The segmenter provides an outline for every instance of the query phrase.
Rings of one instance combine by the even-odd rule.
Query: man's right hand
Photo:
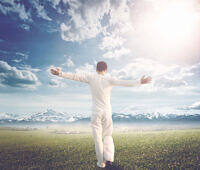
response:
[[[52,69],[50,70],[53,75],[57,75],[58,76],[61,71],[61,69],[59,68],[55,68],[57,69]]]
[[[149,75],[146,79],[145,76],[142,76],[141,81],[140,79],[141,84],[146,84],[151,83],[152,78],[151,78]]]

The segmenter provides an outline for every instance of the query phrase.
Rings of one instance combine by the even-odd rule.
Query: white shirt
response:
[[[141,82],[140,81],[128,80],[122,80],[114,78],[105,74],[105,75],[100,74],[96,73],[78,73],[64,72],[60,72],[58,76],[64,78],[82,82],[86,83],[90,85],[90,89],[92,97],[92,112],[104,111],[108,111],[111,112],[110,96],[111,90],[113,86],[128,86],[126,87],[140,86],[141,84]]]

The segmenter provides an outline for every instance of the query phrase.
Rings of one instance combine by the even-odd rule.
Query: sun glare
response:
[[[196,0],[164,0],[160,1],[154,0],[138,0],[137,3],[133,7],[131,15],[132,19],[133,27],[134,28],[128,37],[130,40],[129,46],[134,49],[134,53],[139,56],[143,56],[155,58],[165,62],[188,62],[191,58],[195,59],[200,50],[199,51],[200,35],[200,3]]]
[[[161,11],[160,15],[154,20],[154,28],[158,35],[168,41],[181,40],[181,41],[187,38],[192,35],[192,33],[194,30],[198,20],[198,16],[196,11],[195,13],[194,6],[188,0],[187,2],[181,1],[175,1],[167,6],[165,10]]]

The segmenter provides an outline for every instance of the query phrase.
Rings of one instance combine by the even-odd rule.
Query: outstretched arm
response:
[[[143,76],[140,80],[136,81],[132,80],[123,80],[112,78],[110,80],[111,85],[116,86],[123,86],[130,87],[139,86],[143,84],[146,84],[151,82],[152,78],[150,77],[145,78],[145,76]]]
[[[51,73],[54,75],[56,75],[60,77],[73,80],[82,82],[87,83],[89,83],[89,74],[86,74],[82,73],[82,74],[67,72],[62,72],[61,69],[57,68],[55,69],[51,69]]]

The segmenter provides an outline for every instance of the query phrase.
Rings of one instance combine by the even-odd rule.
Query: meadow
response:
[[[94,142],[91,133],[79,134],[58,134],[42,130],[27,130],[0,128],[0,169],[5,170],[42,169],[40,170],[51,169],[82,170],[93,169],[101,169],[96,167],[96,159],[94,147]],[[115,133],[113,135],[115,146],[115,162],[120,165],[124,169],[130,170],[133,169],[200,169],[200,129],[189,129],[187,130],[150,131],[139,132]]]

